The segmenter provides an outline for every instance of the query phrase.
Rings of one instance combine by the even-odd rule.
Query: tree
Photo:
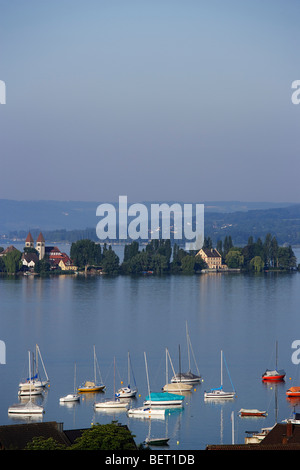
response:
[[[42,258],[44,259],[38,261],[35,265],[34,270],[36,273],[40,273],[40,274],[49,272],[50,270],[50,263],[46,258]]]
[[[282,269],[288,269],[295,268],[296,266],[296,258],[292,249],[290,245],[289,247],[279,247],[278,250],[278,266]]]
[[[244,262],[244,257],[242,253],[242,250],[238,248],[231,248],[227,254],[225,260],[226,265],[230,268],[232,269],[236,268],[240,268],[243,266]]]
[[[72,243],[70,253],[70,257],[75,265],[76,265],[80,268],[87,268],[89,265],[98,266],[101,264],[102,257],[101,252],[101,246],[92,241],[88,239],[83,239],[85,240],[80,240]]]
[[[132,450],[136,450],[136,446],[134,441],[134,437],[128,428],[120,425],[115,421],[111,422],[113,423],[101,425],[98,424],[94,425],[89,429],[84,431],[81,437],[76,439],[76,443],[71,446],[71,450],[111,450],[115,451]]]
[[[66,449],[66,445],[61,444],[54,440],[56,439],[52,438],[53,437],[47,438],[41,436],[39,437],[34,437],[31,442],[28,442],[25,448],[25,450],[64,450]]]
[[[109,249],[105,249],[103,253],[103,257],[101,262],[103,271],[107,274],[112,274],[110,275],[117,274],[119,271],[119,258],[116,254],[109,245]]]
[[[196,261],[194,256],[190,255],[186,255],[182,260],[182,272],[186,274],[191,274],[195,272],[195,265]]]
[[[11,274],[17,273],[19,271],[20,267],[21,257],[22,255],[20,251],[16,249],[15,249],[7,253],[4,257],[3,255],[3,260],[5,265],[6,271]]]
[[[123,262],[127,262],[129,260],[139,252],[139,244],[137,241],[133,241],[131,244],[127,245],[125,245],[124,251],[124,255]]]
[[[260,272],[262,271],[264,267],[264,263],[263,259],[259,256],[255,256],[250,262],[250,268],[254,270],[256,272]]]

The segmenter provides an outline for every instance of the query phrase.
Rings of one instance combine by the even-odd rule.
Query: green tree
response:
[[[196,261],[195,256],[190,255],[186,255],[182,260],[181,262],[182,268],[182,273],[187,274],[191,274],[195,272],[195,267]]]
[[[264,263],[263,259],[259,256],[255,256],[250,262],[250,269],[254,270],[256,272],[260,272],[262,271],[264,267]]]
[[[11,274],[17,273],[19,271],[20,267],[21,258],[22,254],[19,250],[16,249],[11,251],[3,256],[3,260],[5,265],[6,271]]]
[[[51,438],[45,438],[41,436],[39,437],[34,437],[31,442],[27,443],[25,450],[64,450],[66,449],[66,445],[61,444],[57,442],[54,438],[50,437]]]
[[[70,257],[75,265],[81,268],[86,268],[91,265],[94,266],[100,266],[102,259],[101,250],[101,246],[93,241],[88,239],[83,239],[85,240],[80,240],[72,243],[70,253]]]
[[[109,249],[105,249],[103,253],[103,257],[101,262],[103,271],[107,274],[113,275],[118,273],[120,268],[119,263],[119,258],[116,254],[109,245]]]
[[[123,262],[127,262],[129,260],[139,252],[139,244],[137,241],[133,241],[131,244],[127,245],[125,245],[124,249],[124,253]]]
[[[120,425],[116,422],[111,422],[113,423],[100,425],[98,424],[94,425],[89,429],[84,431],[81,437],[77,439],[75,443],[71,446],[71,450],[110,450],[115,451],[132,450],[136,450],[136,446],[133,439],[135,436],[125,427]]]
[[[230,249],[225,258],[225,262],[228,267],[232,269],[236,268],[240,268],[243,266],[244,262],[244,257],[240,248],[238,248],[234,247]]]
[[[288,269],[295,268],[296,266],[296,258],[292,249],[290,245],[289,247],[279,247],[278,250],[278,266],[282,269]]]
[[[40,273],[41,274],[46,273],[50,271],[50,263],[46,258],[42,258],[44,259],[38,261],[35,265],[34,270],[36,273]]]

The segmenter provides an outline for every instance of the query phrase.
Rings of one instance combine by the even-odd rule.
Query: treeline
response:
[[[195,257],[196,253],[189,253],[182,249],[175,244],[172,249],[170,240],[153,240],[149,243],[140,252],[138,242],[134,241],[131,244],[125,245],[123,262],[120,263],[119,258],[110,245],[108,248],[105,243],[102,251],[100,245],[95,243],[90,240],[81,240],[72,244],[70,254],[73,263],[81,269],[100,266],[105,273],[110,274],[134,274],[151,273],[155,274],[178,273],[193,273],[206,267],[206,264],[199,255]]]
[[[251,235],[248,239],[248,243],[243,247],[237,247],[233,245],[231,236],[226,236],[224,242],[218,241],[216,247],[222,257],[223,262],[230,268],[239,268],[245,271],[254,271],[259,272],[265,270],[284,270],[295,269],[297,266],[297,260],[291,246],[279,246],[276,237],[268,233],[263,241],[259,237],[255,242]],[[204,246],[208,247],[212,247],[212,243],[210,237],[204,240]]]

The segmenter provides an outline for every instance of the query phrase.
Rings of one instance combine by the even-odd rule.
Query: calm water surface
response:
[[[28,365],[28,349],[34,350],[35,344],[39,345],[51,383],[42,400],[45,408],[44,421],[64,422],[64,429],[90,427],[91,423],[107,423],[115,419],[129,427],[140,444],[150,432],[156,437],[166,435],[170,436],[169,449],[204,449],[207,444],[232,443],[231,414],[234,410],[234,430],[235,442],[244,443],[245,430],[258,430],[290,416],[296,403],[286,400],[285,391],[292,385],[300,385],[298,366],[292,363],[292,342],[300,337],[299,307],[300,303],[300,272],[291,274],[279,274],[269,273],[258,275],[230,274],[213,274],[194,276],[143,277],[103,277],[61,276],[41,279],[32,277],[0,278],[0,338],[6,344],[6,364],[0,365],[1,387],[0,425],[25,422],[8,416],[7,408],[17,401],[18,382],[26,376]],[[123,412],[93,411],[94,400],[112,396],[114,379],[112,359],[116,358],[116,385],[127,381],[127,352],[130,351],[133,370],[140,395],[132,402],[133,406],[139,406],[148,392],[144,359],[144,350],[147,355],[151,391],[159,391],[166,384],[165,349],[169,350],[174,367],[178,371],[178,352],[180,344],[182,369],[188,369],[185,324],[187,322],[197,364],[204,381],[186,395],[183,410],[169,410],[164,420],[152,420],[150,430],[150,421],[143,419],[130,418]],[[59,397],[73,391],[75,362],[77,385],[93,377],[93,345],[95,345],[102,378],[107,388],[104,394],[83,395],[80,403],[71,406],[59,405]],[[220,385],[220,349],[224,351],[232,382],[237,392],[236,399],[221,403],[205,402],[203,396],[205,390]],[[277,339],[279,347],[279,367],[286,370],[286,381],[276,386],[263,384],[260,376],[266,369],[275,367],[275,343]],[[239,418],[238,413],[241,407],[262,409],[268,412],[267,418]],[[224,388],[232,389],[225,367],[224,372]],[[192,370],[197,371],[192,361]]]

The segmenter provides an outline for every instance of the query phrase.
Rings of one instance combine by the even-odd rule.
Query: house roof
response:
[[[32,262],[37,263],[39,260],[39,258],[37,254],[35,253],[23,253],[22,258],[24,260],[27,262],[34,261]]]
[[[203,252],[205,253],[207,257],[221,257],[220,253],[215,249],[213,247],[212,249],[206,248],[202,248]]]
[[[59,423],[55,422],[30,423],[24,424],[6,425],[0,426],[0,448],[5,449],[20,450],[25,449],[28,442],[31,442],[34,437],[41,437],[48,438],[52,437],[56,442],[69,446],[70,442],[64,432],[59,428],[63,427]]]
[[[16,250],[16,251],[20,251],[12,245],[10,245],[10,246],[5,249],[5,250],[1,252],[1,255],[3,255],[7,254]]]
[[[247,444],[225,445],[210,445],[205,448],[208,450],[300,450],[300,426],[289,422],[287,423],[278,423],[273,427],[262,441],[258,444]]]

